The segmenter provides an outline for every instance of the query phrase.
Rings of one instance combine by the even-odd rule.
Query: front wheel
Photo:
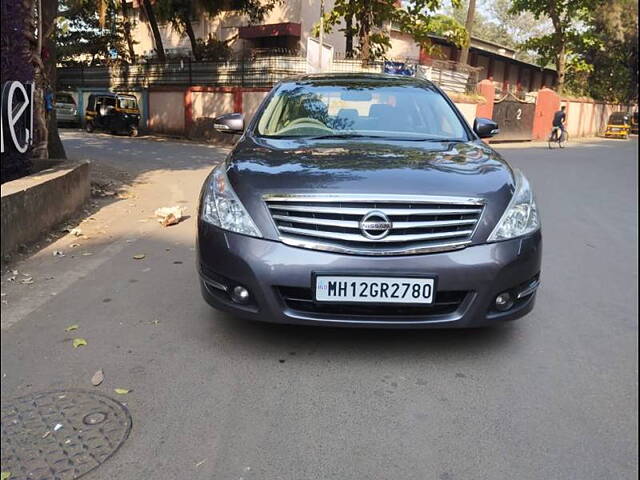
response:
[[[92,122],[91,121],[87,121],[85,127],[86,132],[91,133],[94,131],[94,126]]]

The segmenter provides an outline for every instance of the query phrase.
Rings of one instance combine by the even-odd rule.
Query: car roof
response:
[[[89,96],[100,97],[107,97],[111,98],[120,97],[127,97],[136,99],[136,96],[132,94],[125,93],[103,92],[97,92],[99,93],[94,93]]]
[[[379,73],[322,73],[320,74],[307,74],[289,77],[283,80],[281,83],[293,83],[315,85],[345,85],[365,82],[382,86],[390,86],[407,85],[424,86],[426,85],[433,86],[433,83],[425,79],[408,76]]]

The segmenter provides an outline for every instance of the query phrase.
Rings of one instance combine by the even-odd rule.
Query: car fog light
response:
[[[250,297],[249,291],[245,288],[241,286],[235,286],[231,293],[231,299],[236,303],[243,304],[248,304]]]
[[[508,310],[513,306],[514,302],[512,296],[509,292],[503,292],[496,297],[495,302],[495,308],[499,311],[504,311]]]

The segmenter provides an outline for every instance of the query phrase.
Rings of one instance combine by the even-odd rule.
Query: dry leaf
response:
[[[104,380],[104,373],[102,369],[96,371],[92,377],[91,382],[93,386],[97,386],[101,384]]]
[[[121,395],[125,395],[131,392],[132,391],[131,389],[117,388],[113,390],[115,393]]]
[[[69,326],[65,328],[65,332],[68,332],[73,331],[78,329],[80,327],[76,324],[72,324],[74,325],[69,325]]]
[[[140,260],[145,258],[145,255],[143,254],[137,254],[136,256],[135,254],[132,258],[136,260]]]
[[[80,347],[81,346],[85,346],[87,345],[87,341],[85,339],[81,338],[74,338],[73,341],[73,347],[76,348]]]

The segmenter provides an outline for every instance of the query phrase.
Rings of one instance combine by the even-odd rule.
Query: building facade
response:
[[[224,12],[212,20],[205,13],[197,15],[192,22],[196,37],[202,39],[213,38],[226,42],[237,55],[248,52],[305,55],[308,37],[320,18],[320,0],[287,0],[276,5],[265,17],[260,25],[249,25],[247,18],[232,11]],[[491,79],[499,92],[524,92],[535,91],[543,87],[553,87],[557,81],[555,71],[516,59],[516,50],[476,38],[472,38],[469,57],[469,66],[481,68],[478,79]],[[442,59],[450,61],[453,69],[460,56],[460,50],[442,38],[434,36],[432,41],[439,46],[438,56],[428,56],[409,35],[387,26],[392,48],[387,53],[387,58],[399,61],[409,61],[429,65],[433,60]],[[140,0],[128,0],[133,7],[130,11],[136,54],[142,57],[153,57],[155,53],[154,39],[150,27],[140,7]],[[170,56],[189,56],[192,51],[187,36],[179,33],[170,24],[160,24],[160,30],[165,51]],[[346,41],[343,33],[336,27],[333,32],[325,35],[324,42],[332,47],[337,58],[345,57]],[[329,11],[333,8],[334,0],[324,0],[325,10]]]

